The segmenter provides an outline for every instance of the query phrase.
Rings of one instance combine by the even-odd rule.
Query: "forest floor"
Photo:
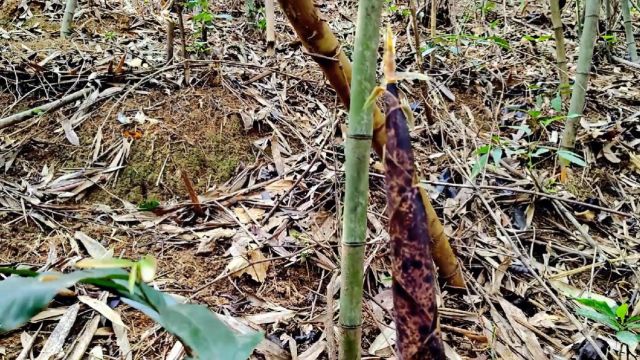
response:
[[[0,266],[26,266],[33,269],[68,271],[95,246],[112,250],[114,255],[135,259],[150,253],[160,261],[154,287],[209,307],[229,322],[265,332],[265,341],[254,353],[255,359],[327,359],[336,342],[325,335],[327,327],[337,327],[339,247],[344,176],[343,135],[348,115],[312,58],[307,56],[281,11],[276,7],[276,55],[267,55],[262,4],[235,0],[211,1],[212,22],[206,43],[198,42],[198,26],[191,13],[185,14],[188,66],[176,31],[174,61],[166,64],[166,15],[154,2],[125,7],[118,1],[81,1],[70,39],[58,36],[64,1],[11,0],[0,3],[0,118],[43,105],[77,91],[90,88],[87,97],[0,130]],[[584,118],[580,122],[575,160],[567,182],[560,182],[556,153],[567,104],[559,102],[553,35],[547,3],[458,2],[438,11],[437,38],[431,39],[427,9],[419,5],[420,70],[406,3],[386,1],[383,23],[391,25],[397,38],[397,60],[400,70],[424,72],[432,77],[431,84],[404,82],[400,85],[416,115],[412,134],[419,168],[439,216],[460,259],[468,288],[462,291],[440,287],[439,308],[443,337],[451,359],[595,359],[584,336],[595,339],[616,359],[622,348],[610,329],[577,316],[575,297],[590,296],[629,306],[634,315],[640,314],[638,259],[640,237],[640,69],[619,61],[627,58],[621,21],[597,41]],[[372,155],[363,337],[365,359],[394,357],[390,265],[382,165]],[[128,330],[123,334],[104,318],[89,347],[95,359],[183,359],[180,343],[143,315],[115,302]],[[78,301],[76,297],[58,297],[43,314],[22,329],[0,336],[0,359],[15,359],[21,351],[37,356],[65,310]],[[355,2],[327,0],[316,3],[350,56],[355,29]],[[568,2],[563,13],[571,79],[575,73],[577,37],[573,2]],[[62,350],[68,349],[93,315],[84,303]],[[98,298],[100,291],[80,286],[76,292]],[[189,186],[197,193],[202,212],[189,195]],[[633,11],[635,25],[640,23],[640,13]]]

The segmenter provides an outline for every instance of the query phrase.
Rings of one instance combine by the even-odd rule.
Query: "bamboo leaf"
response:
[[[612,318],[607,316],[592,309],[585,308],[581,308],[576,311],[576,313],[587,318],[591,320],[602,324],[608,326],[614,330],[619,331],[621,328],[620,324]]]
[[[189,350],[192,359],[219,359],[242,360],[247,359],[255,346],[263,339],[260,333],[238,336],[219,320],[217,316],[202,305],[180,304],[169,295],[158,291],[143,283],[136,284],[133,290],[129,291],[128,274],[120,269],[95,269],[78,271],[67,274],[53,273],[45,273],[35,277],[12,277],[0,282],[0,318],[0,333],[13,330],[19,327],[47,306],[59,290],[72,286],[79,282],[89,283],[110,291],[122,297],[127,304],[145,313],[178,338]]]
[[[616,308],[615,313],[618,318],[621,319],[621,320],[623,323],[625,319],[628,312],[628,308],[629,308],[628,304],[624,303]]]
[[[609,317],[615,318],[616,315],[613,309],[604,301],[591,298],[578,298],[574,299],[581,304],[585,305]]]
[[[571,151],[564,149],[560,149],[557,151],[557,155],[563,159],[570,162],[583,167],[587,166],[586,162],[577,154]]]
[[[482,154],[478,159],[473,165],[470,178],[472,180],[479,175],[486,165],[488,161],[489,155],[490,154]]]
[[[616,337],[621,343],[625,344],[631,349],[635,350],[639,343],[639,340],[637,335],[629,331],[619,331],[616,333]]]

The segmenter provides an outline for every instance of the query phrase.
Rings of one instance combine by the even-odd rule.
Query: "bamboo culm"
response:
[[[632,62],[638,62],[638,57],[631,19],[630,8],[628,0],[621,0],[621,8],[623,17],[626,43],[629,55]]]
[[[559,76],[559,90],[564,104],[571,93],[568,79],[567,64],[563,26],[561,17],[562,13],[559,0],[550,0],[551,16],[555,39],[557,63]]]
[[[339,42],[316,8],[313,0],[279,0],[282,9],[296,32],[307,52],[319,55],[312,57],[321,68],[342,102],[345,106],[349,107],[351,92],[350,83],[352,75],[352,67]],[[428,229],[433,243],[433,253],[439,274],[443,280],[443,284],[458,288],[464,288],[465,284],[461,269],[443,227],[432,205],[428,194],[424,188],[420,188],[420,192],[427,214]],[[386,143],[386,137],[384,116],[377,105],[373,105],[373,141],[372,146],[379,156],[383,156],[383,149]]]
[[[572,91],[569,109],[564,131],[562,135],[561,146],[566,149],[573,149],[575,145],[576,126],[579,122],[582,115],[585,104],[585,97],[592,60],[594,47],[597,34],[597,26],[600,9],[600,0],[587,0],[583,27],[579,45],[579,53],[575,80]],[[567,165],[566,160],[561,159],[562,164]]]
[[[71,35],[71,27],[73,20],[74,14],[78,4],[78,0],[66,0],[65,8],[63,17],[60,30],[60,35],[63,39]]]
[[[367,227],[367,218],[370,150],[373,130],[372,109],[363,105],[374,88],[376,80],[376,69],[382,1],[376,0],[359,0],[354,49],[354,62],[351,86],[351,98],[347,138],[345,148],[345,166],[346,170],[345,197],[343,216],[343,236],[342,243],[340,309],[339,320],[342,331],[339,350],[341,360],[360,360],[362,316],[362,303],[365,243]]]

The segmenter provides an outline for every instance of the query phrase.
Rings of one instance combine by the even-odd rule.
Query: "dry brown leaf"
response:
[[[269,192],[275,194],[279,194],[284,193],[290,189],[293,185],[295,181],[292,179],[284,178],[286,179],[281,179],[274,182],[266,185],[264,189]]]
[[[129,328],[122,322],[120,315],[105,303],[97,299],[92,298],[88,296],[81,295],[77,297],[80,301],[92,308],[96,311],[114,324],[117,324],[127,329]]]
[[[637,173],[640,173],[640,156],[632,153],[629,153],[630,159],[630,164],[632,168],[634,168]]]
[[[245,256],[235,256],[229,264],[228,264],[226,269],[236,277],[247,274],[254,280],[258,282],[263,282],[266,278],[269,267],[269,262],[259,249],[252,249],[247,252]]]
[[[246,210],[242,207],[238,207],[233,210],[235,214],[241,223],[246,224],[252,223],[254,221],[259,221],[265,215],[265,210],[258,208],[251,208]]]

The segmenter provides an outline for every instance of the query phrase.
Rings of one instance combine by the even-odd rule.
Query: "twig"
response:
[[[167,64],[172,62],[171,61],[173,60],[174,52],[174,37],[175,23],[171,20],[173,19],[168,18],[167,21],[167,47],[166,60]]]
[[[62,98],[44,105],[43,105],[0,119],[0,129],[7,127],[26,120],[38,115],[52,111],[54,111],[61,107],[73,102],[90,94],[94,89],[93,87],[89,87],[70,94]]]
[[[632,62],[619,57],[613,56],[612,58],[616,61],[631,68],[638,70],[640,70],[640,64],[638,63]]]
[[[576,200],[568,199],[562,197],[541,192],[532,190],[502,186],[478,185],[458,184],[435,181],[422,180],[421,182],[441,186],[448,186],[462,188],[476,188],[490,190],[497,190],[510,191],[529,194],[539,196],[572,204],[579,205],[590,208],[627,217],[633,217],[634,215],[620,211]]]
[[[184,183],[189,195],[194,211],[198,216],[202,216],[204,213],[197,194],[187,173],[185,170],[181,170],[181,177]]]

